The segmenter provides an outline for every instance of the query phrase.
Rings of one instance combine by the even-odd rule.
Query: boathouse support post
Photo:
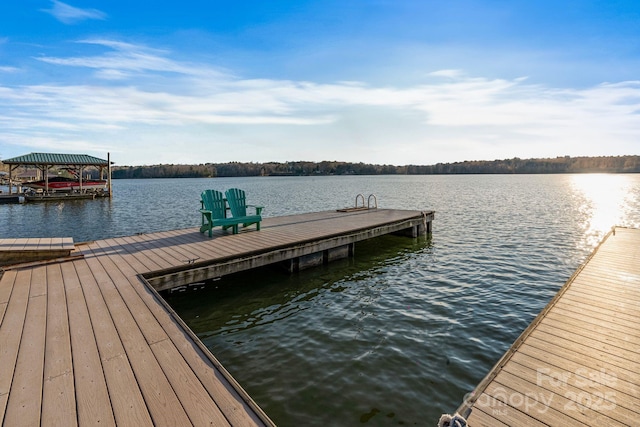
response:
[[[107,155],[107,177],[108,195],[110,199],[112,196],[112,181],[111,183],[112,178],[111,177],[112,173],[110,157],[110,152],[108,152]]]

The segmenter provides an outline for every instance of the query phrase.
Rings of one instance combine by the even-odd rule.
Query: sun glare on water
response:
[[[580,217],[583,224],[585,240],[584,244],[589,247],[595,247],[601,240],[603,236],[615,226],[620,225],[634,226],[625,222],[627,209],[632,209],[635,201],[633,180],[631,175],[617,174],[585,174],[571,176],[572,183],[576,196],[584,199],[580,208]]]

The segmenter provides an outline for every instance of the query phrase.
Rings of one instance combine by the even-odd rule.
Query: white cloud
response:
[[[185,63],[171,59],[171,52],[107,40],[84,41],[112,49],[103,55],[69,58],[40,58],[50,64],[90,71],[83,82],[98,77],[92,84],[38,85],[0,88],[0,142],[16,145],[40,144],[41,148],[57,149],[61,143],[72,141],[121,153],[120,165],[165,162],[308,160],[332,159],[397,164],[430,164],[450,161],[520,157],[554,157],[558,155],[602,155],[634,154],[640,131],[640,82],[609,83],[581,89],[551,87],[529,84],[523,78],[501,79],[466,76],[462,71],[445,70],[432,72],[429,77],[445,77],[410,87],[377,86],[354,81],[323,84],[314,82],[270,79],[243,79],[206,64]],[[181,147],[179,159],[173,158],[178,141]]]
[[[172,73],[180,75],[209,79],[224,75],[221,71],[212,67],[204,67],[175,61],[167,57],[170,52],[141,45],[103,39],[88,39],[77,42],[83,44],[101,46],[111,50],[101,55],[62,58],[45,56],[36,58],[40,61],[55,65],[88,68],[98,70],[95,76],[111,80],[117,76],[118,78],[140,76],[150,72],[159,73]]]
[[[96,9],[83,9],[77,8],[57,0],[52,0],[52,9],[41,9],[41,11],[48,13],[55,17],[56,19],[65,24],[74,24],[86,20],[104,20],[108,17],[105,13]]]
[[[440,70],[428,73],[427,75],[430,76],[438,77],[457,78],[462,76],[463,74],[461,70],[451,69],[446,69],[444,70]]]

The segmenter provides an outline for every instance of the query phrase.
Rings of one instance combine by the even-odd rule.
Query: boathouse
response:
[[[9,166],[9,194],[13,194],[13,181],[17,175],[17,171],[20,167],[37,169],[45,183],[45,192],[48,192],[48,183],[50,170],[55,167],[72,169],[76,171],[79,179],[79,188],[82,190],[83,177],[86,170],[92,168],[98,170],[100,179],[105,179],[106,174],[107,188],[107,193],[110,197],[112,193],[111,178],[111,168],[110,153],[107,154],[107,160],[84,154],[35,153],[28,154],[4,160],[3,163]]]

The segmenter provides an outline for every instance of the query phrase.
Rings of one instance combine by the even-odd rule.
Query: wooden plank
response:
[[[17,238],[19,239],[15,239],[14,243],[10,246],[10,251],[16,251],[23,250],[28,247],[27,246],[28,240],[27,238]]]
[[[560,369],[577,375],[590,374],[594,379],[606,383],[610,380],[609,375],[616,378],[610,382],[615,382],[617,391],[628,395],[634,398],[640,399],[640,390],[635,383],[640,376],[637,366],[622,367],[610,364],[608,355],[598,358],[576,352],[559,345],[555,345],[530,338],[514,358],[515,362],[522,358],[534,359],[546,363],[546,366],[538,365],[543,369],[555,372]]]
[[[474,408],[479,408],[484,412],[489,413],[500,422],[512,426],[543,427],[550,427],[537,419],[532,415],[519,410],[528,400],[523,394],[497,383],[491,383],[481,395],[477,399]],[[530,399],[528,405],[532,405],[536,402]]]
[[[514,361],[506,366],[503,372],[510,374],[513,379],[524,380],[536,386],[530,388],[529,392],[534,396],[542,396],[542,393],[551,393],[562,398],[558,403],[557,409],[562,410],[565,414],[579,421],[581,426],[595,421],[602,425],[632,425],[634,420],[638,419],[638,413],[631,410],[619,404],[616,398],[616,391],[603,384],[596,382],[584,377],[578,378],[575,373],[564,370],[554,372],[562,377],[551,376],[540,367],[533,369]]]
[[[96,278],[84,259],[74,263],[79,278],[84,292],[101,358],[106,381],[116,422],[119,425],[151,426],[153,424],[140,389],[104,300],[96,279],[103,281],[108,280],[106,272]]]
[[[610,345],[611,346],[622,355],[623,353],[632,355],[632,359],[638,357],[636,352],[632,352],[628,349],[625,341],[612,336],[599,334],[595,332],[577,327],[571,324],[555,320],[556,319],[545,318],[543,322],[540,323],[539,327],[548,327],[556,330],[555,335],[560,334],[561,339],[567,334],[570,341],[587,341],[594,343],[599,347],[600,346]]]
[[[606,299],[609,299],[631,304],[637,307],[640,306],[640,299],[637,293],[623,288],[612,283],[607,284],[603,283],[597,283],[590,281],[584,281],[575,285],[586,295],[596,298],[600,295]]]
[[[50,239],[49,244],[50,249],[62,249],[64,248],[63,239],[62,237],[54,237]]]
[[[13,238],[3,238],[1,239],[0,240],[0,252],[8,251],[12,250],[12,246],[15,244],[17,239]]]
[[[8,395],[11,389],[15,369],[18,356],[18,351],[23,332],[24,320],[27,312],[28,298],[30,283],[30,270],[16,272],[14,290],[11,295],[0,329],[0,341],[3,345],[0,346],[0,397],[5,396],[7,397],[0,399],[0,424],[4,425],[2,422],[6,414],[6,406],[8,403]]]
[[[135,376],[126,355],[124,354],[103,361],[103,367],[110,392],[112,405],[117,425],[148,426],[154,425],[139,387]]]
[[[40,420],[44,361],[47,305],[46,304],[46,296],[41,295],[29,299],[19,351],[4,420],[4,425],[11,426],[16,425],[40,425]]]
[[[145,302],[150,308],[169,336],[174,344],[216,402],[232,425],[263,425],[264,423],[240,394],[243,390],[238,386],[233,386],[223,372],[224,368],[213,356],[209,357],[193,342],[191,337],[186,330],[182,328],[182,324],[173,319],[171,315],[157,299],[156,293],[147,286],[136,288]]]
[[[157,359],[183,405],[190,419],[194,426],[228,426],[230,425],[214,401],[208,393],[170,340],[164,340],[150,345]]]
[[[201,256],[201,252],[193,249],[184,239],[169,232],[161,232],[156,234],[159,238],[156,242],[157,245],[163,245],[164,248],[175,251],[176,257],[180,262],[184,262],[186,260],[197,258]]]
[[[544,325],[540,324],[530,336],[528,342],[535,343],[534,338],[543,338],[546,342],[540,346],[543,350],[550,342],[557,341],[562,342],[562,348],[574,352],[587,356],[590,356],[602,361],[618,367],[624,367],[628,366],[633,370],[635,365],[629,363],[638,361],[638,353],[613,346],[605,342],[602,342],[588,337],[574,336],[563,341],[563,332],[552,326]]]
[[[143,252],[138,251],[136,246],[128,242],[128,240],[124,238],[117,238],[119,239],[114,239],[119,246],[118,251],[113,253],[115,255],[119,255],[125,258],[132,258],[139,262],[141,266],[139,271],[140,273],[160,269],[162,264],[157,263],[158,260],[154,260],[150,258]]]
[[[42,415],[42,425],[59,425],[72,426],[77,425],[75,391],[71,350],[71,342],[68,319],[67,304],[60,265],[54,265],[46,266],[47,288],[47,320],[45,344],[46,347],[44,373]]]
[[[620,370],[600,368],[596,370],[591,366],[564,361],[557,357],[543,360],[518,352],[512,359],[511,365],[519,365],[534,372],[534,381],[545,388],[556,392],[560,391],[566,395],[581,400],[580,405],[611,412],[615,407],[627,418],[640,419],[640,396],[633,396],[633,393],[638,393],[633,384],[625,380]],[[557,365],[551,364],[552,359]]]
[[[119,335],[149,411],[154,423],[161,425],[191,425],[188,417],[139,328],[113,283],[102,282],[101,287],[102,293]],[[102,266],[96,258],[87,259],[88,264],[92,270],[102,270]]]
[[[85,299],[72,263],[61,263],[64,286],[67,300],[74,374],[78,419],[79,425],[115,425],[114,419],[100,359]]]
[[[475,427],[508,427],[508,425],[496,419],[490,414],[496,411],[506,410],[506,405],[504,405],[500,408],[492,407],[489,413],[483,411],[485,408],[478,406],[474,408],[472,413],[467,418],[467,425]]]
[[[66,237],[62,239],[62,248],[65,249],[71,250],[75,249],[75,245],[74,240],[72,237]]]
[[[191,259],[196,255],[189,252],[185,247],[181,246],[183,242],[173,236],[168,236],[161,232],[158,233],[154,233],[151,238],[143,238],[143,236],[136,236],[140,242],[144,245],[146,249],[156,254],[168,263],[173,266],[179,265],[183,264],[185,259]]]
[[[264,424],[227,379],[212,363],[210,359],[201,352],[197,352],[198,348],[191,339],[171,317],[160,301],[156,299],[155,293],[141,282],[130,281],[130,283],[157,319],[194,372],[196,372],[201,381],[227,417],[233,425],[260,425]],[[113,258],[122,274],[127,277],[132,277],[136,272],[133,267],[117,257]]]
[[[37,267],[32,269],[31,281],[30,292],[30,298],[38,296],[46,295],[47,291],[46,271],[46,267]]]
[[[137,258],[129,256],[122,256],[127,254],[126,250],[122,249],[123,254],[111,252],[109,248],[111,248],[106,241],[97,241],[94,250],[94,254],[100,257],[101,251],[108,251],[112,257],[119,260],[119,262],[123,262],[134,267],[134,270],[136,274],[141,271],[146,271],[147,267],[138,260]]]
[[[633,320],[637,318],[635,314],[636,310],[621,303],[614,304],[609,301],[606,301],[602,299],[595,300],[584,296],[578,292],[567,291],[563,298],[563,303],[578,307],[590,307],[591,310],[601,310],[606,311],[611,310],[615,311],[615,316],[625,319]]]
[[[551,426],[569,426],[582,427],[586,425],[596,425],[625,427],[624,416],[622,421],[615,420],[603,413],[592,409],[591,405],[598,402],[586,395],[580,395],[581,390],[573,391],[568,385],[564,384],[552,391],[544,388],[536,384],[536,371],[522,369],[517,363],[509,363],[496,379],[496,382],[512,390],[517,390],[524,398],[529,397],[529,407],[526,406],[527,401],[518,409],[523,410],[545,424]],[[613,407],[609,404],[599,405],[595,406],[604,411],[608,411]]]
[[[574,333],[585,334],[593,336],[601,336],[613,341],[617,342],[620,347],[627,347],[631,343],[631,348],[635,347],[640,349],[640,337],[628,333],[632,329],[613,325],[606,325],[600,322],[594,322],[590,317],[586,316],[575,315],[569,312],[559,312],[553,311],[547,314],[546,320],[558,323],[562,323]]]
[[[100,259],[104,267],[115,280],[119,289],[131,311],[140,327],[152,348],[159,342],[163,349],[168,344],[165,330],[157,331],[155,329],[158,324],[155,316],[151,314],[151,307],[162,307],[156,300],[151,305],[146,304],[143,309],[136,305],[146,293],[140,289],[145,287],[140,281],[126,280],[136,272],[127,263],[118,261],[116,256],[111,259]],[[155,349],[154,352],[179,397],[193,422],[199,419],[197,414],[210,408],[200,402],[196,407],[192,406],[196,395],[194,390],[203,389],[201,383],[191,385],[191,389],[186,388],[185,378],[193,374],[193,368],[187,366],[196,365],[196,370],[203,376],[203,363],[198,364],[194,359],[198,356],[193,354],[193,344],[186,340],[184,333],[174,333],[174,339],[179,336],[180,351],[186,353],[185,357],[190,358],[191,364],[176,363],[183,358],[173,347],[173,365],[167,360],[163,361]],[[247,414],[247,407],[241,399],[229,392],[229,388],[209,386],[208,389],[216,389],[217,393],[214,397],[215,401],[219,400],[224,404],[225,414],[233,420],[238,419],[242,421],[241,425],[263,424],[253,421]],[[219,382],[222,374],[215,378],[216,386]],[[129,292],[138,292],[135,296]],[[214,399],[210,402],[215,407]],[[214,415],[208,414],[209,419]],[[205,367],[210,370],[211,366]],[[251,420],[251,424],[246,423]],[[149,330],[151,326],[153,330]]]
[[[572,316],[587,316],[594,322],[609,324],[612,329],[618,330],[631,329],[635,335],[640,323],[640,317],[633,316],[630,312],[619,311],[611,308],[605,308],[600,306],[568,299],[566,297],[556,304],[557,309]]]
[[[126,262],[118,263],[114,262],[115,257],[104,257],[99,260],[105,271],[107,271],[115,286],[136,322],[139,329],[145,337],[147,343],[151,344],[168,338],[165,332],[160,326],[148,308],[140,298],[133,288],[130,279],[120,270],[120,266],[126,266]],[[138,277],[132,277],[134,283],[138,283]]]
[[[76,402],[75,388],[73,382],[73,374],[69,373],[54,377],[45,379],[43,386],[42,409],[41,426],[67,426],[72,427],[77,425],[78,420],[75,406]]]
[[[161,268],[167,268],[176,265],[176,259],[172,256],[168,254],[161,248],[156,248],[154,242],[156,234],[155,233],[151,236],[146,237],[141,235],[135,236],[128,236],[121,238],[129,244],[127,247],[130,251],[131,254],[139,253],[142,254],[151,260]]]
[[[174,265],[162,257],[162,251],[156,251],[150,248],[136,236],[127,236],[120,239],[124,242],[123,247],[128,251],[130,255],[139,259],[146,265],[148,269],[161,269],[173,266]]]
[[[91,270],[86,260],[74,262],[74,264],[84,293],[99,351],[102,360],[106,360],[126,354],[116,330],[113,320],[109,312],[102,294],[101,289],[104,285],[109,286],[111,280],[107,273],[103,270]]]
[[[0,306],[0,326],[2,323],[2,321],[4,317],[4,313],[6,312],[6,309],[8,305],[8,303],[1,303]]]
[[[5,271],[0,277],[0,304],[6,304],[9,302],[17,273],[14,269],[10,271]],[[0,323],[1,325],[1,318]]]
[[[40,238],[27,238],[24,247],[27,250],[39,250]]]

